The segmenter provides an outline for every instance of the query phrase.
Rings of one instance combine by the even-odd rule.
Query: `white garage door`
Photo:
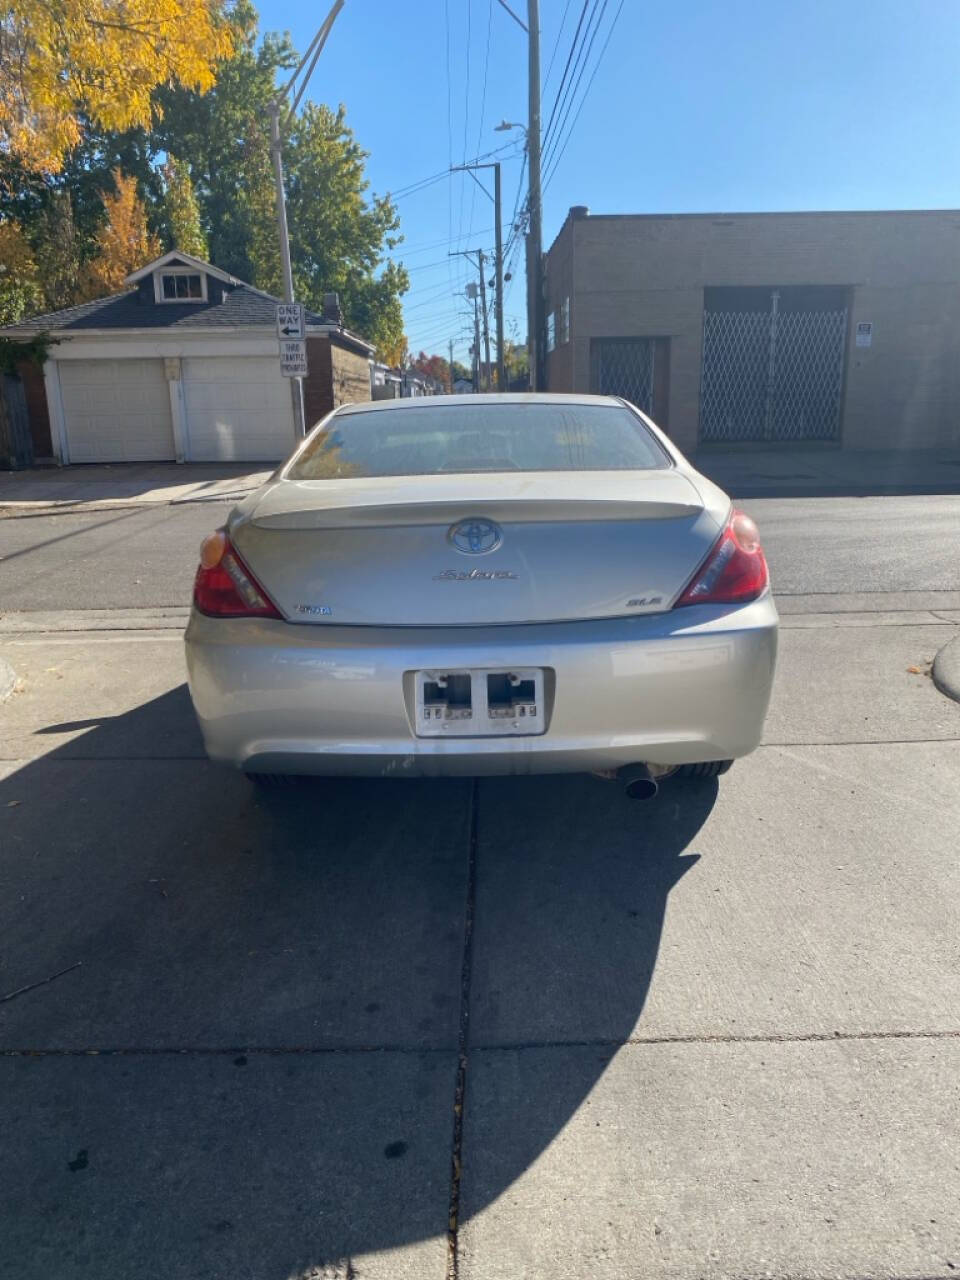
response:
[[[194,461],[278,461],[289,455],[294,445],[293,408],[289,381],[281,376],[278,357],[198,357],[183,360],[183,381],[188,437],[188,457]]]
[[[168,460],[175,458],[175,452],[169,392],[162,359],[97,360],[58,361],[66,433],[70,461],[74,463]]]

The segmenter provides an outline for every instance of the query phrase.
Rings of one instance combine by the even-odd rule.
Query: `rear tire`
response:
[[[725,774],[733,766],[733,760],[716,761],[684,764],[678,767],[674,776],[678,777],[697,778],[715,777]]]

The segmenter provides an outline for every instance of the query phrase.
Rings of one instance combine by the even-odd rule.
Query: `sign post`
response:
[[[283,376],[293,378],[305,378],[308,373],[306,346],[305,340],[296,340],[280,339],[280,350],[281,372]]]
[[[305,309],[302,303],[277,303],[276,312],[276,320],[278,339],[285,340],[302,340],[305,336]]]
[[[303,304],[287,302],[277,304],[276,313],[276,324],[279,341],[281,372],[284,377],[301,379],[307,376],[308,371],[305,335],[305,309]]]

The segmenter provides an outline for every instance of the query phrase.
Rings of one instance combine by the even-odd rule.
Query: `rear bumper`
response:
[[[608,769],[639,761],[666,765],[739,757],[759,745],[774,673],[778,618],[771,596],[738,608],[699,606],[647,617],[519,626],[443,628],[354,628],[253,619],[213,619],[193,612],[185,636],[190,689],[209,756],[249,771],[420,776],[539,773]],[[538,736],[466,738],[417,737],[415,733],[415,672],[419,669],[505,668],[538,667],[545,670],[545,731]]]

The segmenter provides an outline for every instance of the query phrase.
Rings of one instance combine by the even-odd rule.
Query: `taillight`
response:
[[[283,618],[232,546],[226,533],[219,530],[205,538],[201,548],[200,562],[194,583],[193,602],[198,611],[210,616]]]
[[[769,575],[757,528],[752,519],[743,512],[734,510],[722,534],[710,553],[678,600],[676,607],[705,603],[744,603],[756,599],[768,587]]]

